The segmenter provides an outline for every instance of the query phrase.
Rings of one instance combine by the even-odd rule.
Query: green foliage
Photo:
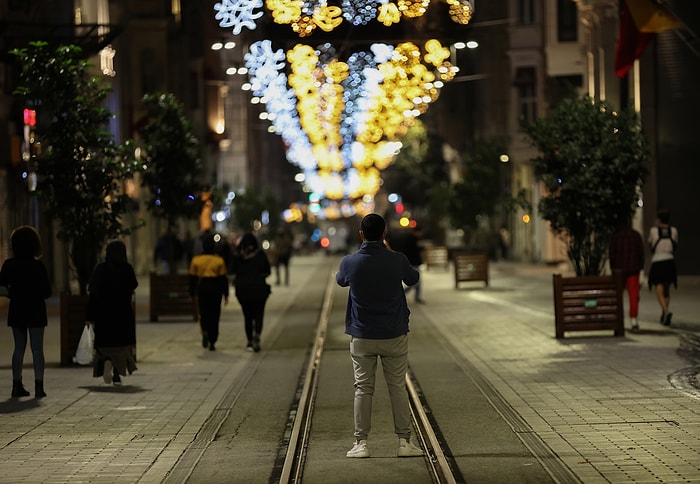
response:
[[[103,106],[111,90],[97,78],[88,76],[89,63],[85,61],[79,47],[70,45],[51,48],[46,42],[31,42],[28,47],[11,51],[22,64],[19,85],[14,94],[25,96],[27,104],[34,106],[38,114],[37,132],[42,148],[38,161],[39,178],[37,194],[45,204],[50,218],[59,222],[57,237],[66,243],[82,294],[86,294],[86,287],[106,241],[129,232],[122,224],[122,217],[131,211],[132,202],[122,191],[123,179],[139,169],[139,164],[133,159],[131,143],[116,145],[106,126],[113,114]]]
[[[620,224],[630,221],[639,201],[638,191],[642,186],[648,174],[644,164],[648,154],[648,144],[637,115],[630,110],[616,111],[606,104],[587,97],[573,97],[566,99],[545,118],[541,118],[525,126],[525,131],[534,147],[539,149],[542,155],[532,160],[535,174],[544,184],[546,193],[539,203],[539,210],[543,219],[548,221],[555,233],[565,236],[568,244],[568,255],[573,263],[577,275],[599,275],[603,269],[611,237]]]
[[[263,211],[268,210],[275,206],[275,197],[270,191],[266,189],[262,191],[258,190],[254,187],[250,187],[243,192],[237,195],[232,204],[233,210],[232,218],[237,228],[243,232],[248,232],[253,231],[255,220],[260,221],[262,216]]]
[[[445,168],[446,164],[442,153],[443,141],[438,135],[428,132],[423,124],[418,119],[401,139],[403,147],[397,155],[393,163],[387,170],[385,178],[385,191],[399,193],[404,203],[411,208],[411,212],[419,218],[424,217],[421,221],[426,233],[439,240],[442,230],[442,216],[447,210],[447,195],[449,183],[448,173]]]
[[[401,140],[403,146],[390,168],[396,177],[394,191],[401,194],[403,202],[409,205],[425,207],[433,203],[433,187],[444,185],[437,191],[443,193],[440,198],[444,198],[444,186],[448,181],[448,177],[445,167],[445,161],[442,154],[442,147],[443,141],[439,136],[429,133],[421,122],[416,121]]]
[[[143,99],[147,120],[140,132],[145,146],[146,165],[142,180],[144,186],[148,187],[150,191],[147,207],[154,215],[167,221],[168,226],[175,226],[179,218],[190,219],[194,218],[200,213],[202,206],[200,201],[202,168],[199,141],[192,132],[192,125],[184,114],[183,106],[172,93],[154,93],[145,95]]]
[[[495,211],[501,196],[499,171],[500,167],[499,157],[502,152],[495,144],[487,143],[481,145],[474,155],[465,159],[464,164],[464,178],[453,185],[450,193],[448,210],[452,226],[466,230],[478,228],[480,218],[492,215]]]
[[[500,161],[503,150],[497,142],[486,142],[480,144],[473,156],[467,157],[464,161],[464,175],[462,179],[450,187],[448,212],[452,226],[464,230],[466,234],[474,233],[479,227],[480,220],[491,217],[500,212],[512,212],[517,207],[529,207],[524,194],[520,192],[516,198],[503,191],[502,184],[505,174],[501,172],[509,167]]]

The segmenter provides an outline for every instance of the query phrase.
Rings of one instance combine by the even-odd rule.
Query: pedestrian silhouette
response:
[[[36,230],[30,226],[20,226],[13,231],[10,238],[13,256],[4,262],[0,271],[0,285],[7,287],[7,293],[10,300],[8,311],[8,326],[11,326],[14,342],[14,350],[12,356],[12,370],[13,384],[11,396],[15,398],[31,395],[23,386],[22,377],[22,369],[28,336],[32,353],[35,382],[35,398],[45,398],[44,381],[45,358],[44,353],[44,332],[48,322],[46,304],[46,300],[51,294],[51,289],[46,268],[39,258],[42,253],[41,240]]]
[[[93,364],[93,377],[103,377],[105,383],[121,384],[121,377],[136,371],[136,329],[134,307],[134,292],[138,285],[133,266],[128,262],[125,244],[118,239],[108,243],[105,253],[105,260],[96,266],[88,286],[89,298],[86,321],[93,324],[95,336],[95,358]]]

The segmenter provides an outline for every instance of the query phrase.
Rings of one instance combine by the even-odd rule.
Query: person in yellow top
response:
[[[215,344],[218,339],[222,296],[227,306],[229,299],[229,290],[226,265],[222,257],[215,254],[216,244],[216,237],[220,237],[219,233],[206,236],[202,243],[203,252],[193,257],[190,264],[189,275],[189,292],[191,297],[196,299],[199,312],[202,335],[202,345],[205,349],[208,345],[210,351],[215,351]]]

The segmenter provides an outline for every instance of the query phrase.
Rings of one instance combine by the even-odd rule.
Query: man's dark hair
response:
[[[373,213],[363,217],[361,224],[361,228],[366,241],[377,241],[381,239],[384,233],[386,227],[384,219],[378,214]]]

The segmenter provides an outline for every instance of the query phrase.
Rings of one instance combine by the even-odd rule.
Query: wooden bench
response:
[[[428,270],[434,267],[438,267],[448,271],[449,263],[449,254],[447,246],[429,246],[424,249],[424,261]]]
[[[624,336],[624,317],[623,284],[621,275],[607,276],[563,277],[559,274],[553,274],[556,338],[563,338],[566,331],[580,331],[613,330],[615,336]]]
[[[476,253],[472,254],[460,253],[455,253],[454,258],[454,266],[455,288],[458,288],[460,282],[478,281],[483,281],[486,287],[489,283],[489,261],[487,253]]]
[[[150,321],[154,322],[158,321],[159,316],[185,316],[192,317],[195,322],[198,318],[197,309],[189,294],[189,276],[186,274],[171,274],[173,275],[150,273]]]

